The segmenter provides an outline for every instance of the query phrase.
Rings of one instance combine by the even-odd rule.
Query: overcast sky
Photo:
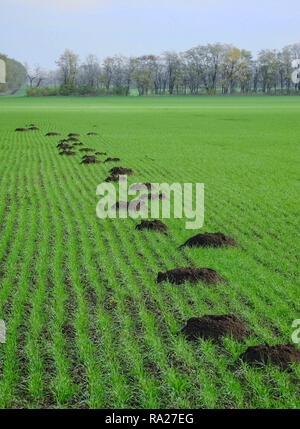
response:
[[[94,53],[100,58],[110,55],[121,53],[125,55],[158,54],[167,50],[182,51],[197,45],[216,42],[229,43],[248,49],[255,53],[262,48],[281,48],[286,45],[300,41],[300,0],[132,0],[0,0],[0,52],[33,65],[38,63],[45,68],[54,68],[56,60],[65,48],[70,48],[84,58],[90,53]]]

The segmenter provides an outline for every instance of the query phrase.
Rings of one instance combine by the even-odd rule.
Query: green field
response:
[[[7,344],[0,344],[0,408],[300,408],[300,367],[294,364],[286,372],[271,364],[254,368],[236,359],[249,345],[291,343],[292,321],[300,318],[299,291],[299,213],[300,97],[154,98],[45,98],[1,97],[0,102],[0,173],[1,187],[0,214],[0,318],[5,320],[7,327]],[[185,229],[185,219],[166,219],[170,235],[135,230],[136,219],[99,220],[96,216],[96,187],[109,175],[108,170],[116,164],[80,165],[81,155],[70,157],[59,156],[56,147],[60,137],[44,137],[47,131],[80,133],[86,146],[107,152],[108,156],[121,158],[120,166],[133,168],[136,174],[129,182],[199,182],[205,184],[205,220],[203,231],[212,232],[220,231],[234,237],[242,248],[215,249],[177,248],[187,239],[198,232]],[[244,344],[226,337],[221,344],[199,339],[196,343],[189,341],[179,332],[191,316],[233,313],[254,331]],[[186,284],[179,286],[156,282],[157,273],[178,266],[212,267],[227,280],[227,284],[213,286]],[[14,129],[35,123],[41,130],[17,134]],[[88,131],[97,131],[100,137],[86,137]]]

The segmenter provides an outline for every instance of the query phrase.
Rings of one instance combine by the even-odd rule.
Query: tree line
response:
[[[267,49],[261,50],[255,59],[250,51],[238,48],[232,45],[217,43],[197,46],[181,53],[173,52],[165,52],[161,55],[145,55],[137,57],[129,57],[118,55],[106,57],[101,63],[95,55],[89,55],[84,61],[80,61],[79,56],[67,48],[56,62],[58,68],[53,71],[43,71],[38,65],[32,72],[27,66],[27,76],[29,84],[28,95],[121,95],[128,96],[133,88],[140,96],[149,95],[197,95],[206,94],[210,95],[221,94],[295,94],[300,93],[300,83],[295,83],[292,78],[293,68],[292,62],[300,57],[300,43],[285,46],[282,50],[275,50]]]

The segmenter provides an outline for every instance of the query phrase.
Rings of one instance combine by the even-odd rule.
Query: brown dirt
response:
[[[137,201],[134,202],[136,203],[130,202],[119,201],[110,208],[114,209],[115,208],[119,210],[141,210],[145,207],[143,202]]]
[[[83,154],[82,159],[87,159],[85,158],[92,159],[96,159],[96,156],[94,155],[84,155]]]
[[[25,132],[29,130],[26,128],[16,128],[15,131],[18,132]]]
[[[219,274],[215,271],[209,268],[180,267],[172,270],[170,270],[164,273],[160,272],[158,273],[157,282],[158,283],[165,281],[179,285],[187,281],[194,283],[203,282],[207,284],[216,284],[221,282],[225,282],[225,279]]]
[[[60,149],[70,149],[73,147],[65,143],[59,143],[56,147]]]
[[[119,182],[117,181],[121,180],[119,175],[116,175],[112,176],[108,176],[105,180],[105,182]],[[126,181],[126,178],[125,179]]]
[[[208,233],[198,234],[194,236],[189,239],[182,245],[179,247],[213,247],[215,248],[228,246],[235,247],[239,247],[239,244],[232,238],[223,234],[223,233],[218,232],[216,233]]]
[[[81,135],[77,133],[70,133],[69,132],[68,137],[78,137]]]
[[[105,152],[95,152],[95,155],[107,155],[107,153]]]
[[[113,175],[133,175],[135,174],[133,170],[131,169],[120,167],[114,167],[109,170],[109,172]]]
[[[49,132],[45,135],[48,136],[60,136],[61,134],[62,133],[53,132]]]
[[[99,134],[95,132],[90,132],[86,134],[89,136],[96,136]]]
[[[187,336],[190,340],[194,340],[198,337],[205,339],[210,339],[218,341],[225,336],[232,336],[235,340],[239,341],[243,341],[245,337],[251,333],[247,328],[242,321],[232,314],[226,314],[224,315],[205,315],[201,317],[195,317],[191,318],[187,321],[187,325],[183,328],[181,332]]]
[[[74,141],[73,146],[83,146],[83,143],[81,142],[75,142]]]
[[[39,128],[34,126],[32,126],[27,129],[29,130],[39,130]]]
[[[74,156],[76,155],[76,152],[68,151],[65,150],[61,152],[60,151],[59,155]]]
[[[287,368],[289,364],[295,362],[300,364],[300,351],[296,349],[295,345],[289,344],[281,344],[273,346],[267,345],[250,346],[244,353],[240,355],[240,359],[250,364],[266,364],[269,362],[275,365],[279,365],[283,370]]]
[[[105,182],[117,182],[119,181],[119,177],[117,176],[108,176],[105,180]]]
[[[119,162],[120,160],[120,158],[113,158],[109,157],[103,162]]]
[[[97,164],[102,162],[100,161],[99,161],[93,156],[87,156],[82,159],[81,164]]]
[[[75,137],[68,137],[70,138],[66,139],[66,141],[79,142],[79,141],[80,140]]]
[[[144,230],[142,229],[158,231],[165,233],[168,231],[168,228],[166,224],[159,220],[141,220],[141,223],[137,225],[135,229],[138,230]]]
[[[87,148],[83,148],[78,151],[83,152],[94,152],[95,150],[96,149]]]

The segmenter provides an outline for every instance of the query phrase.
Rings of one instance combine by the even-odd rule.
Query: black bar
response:
[[[0,410],[0,420],[4,417],[9,418],[11,422],[15,419],[22,419],[23,423],[28,418],[37,422],[41,417],[41,422],[49,424],[51,420],[68,419],[68,425],[74,419],[75,423],[86,428],[86,424],[92,421],[98,429],[102,425],[109,427],[113,425],[132,427],[141,427],[147,425],[154,427],[158,425],[183,426],[192,426],[196,425],[204,427],[207,423],[210,427],[214,419],[224,419],[224,422],[236,423],[240,418],[243,425],[250,420],[255,418],[258,422],[260,418],[268,418],[269,424],[273,418],[277,422],[284,419],[285,425],[287,417],[299,417],[299,410],[235,410],[231,409],[221,410],[177,410],[172,409],[166,410],[124,409],[111,410],[107,409],[96,410],[88,409],[68,409],[60,410],[56,409],[52,410],[47,409],[27,410],[23,409],[21,410]]]

